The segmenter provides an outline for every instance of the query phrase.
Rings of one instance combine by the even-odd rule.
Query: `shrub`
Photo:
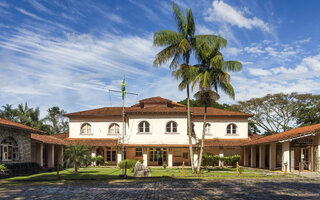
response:
[[[97,158],[93,156],[91,158],[91,162],[96,162],[97,160]]]
[[[163,168],[166,169],[167,167],[167,165],[165,164],[163,164]]]
[[[109,164],[108,161],[105,161],[104,164],[106,166]]]
[[[99,166],[101,163],[103,163],[104,159],[104,157],[100,155],[99,154],[96,158],[96,160]]]
[[[41,168],[39,164],[34,162],[26,162],[24,163],[12,163],[4,164],[5,167],[9,170],[18,170],[33,169],[39,169]]]
[[[239,167],[239,169],[238,170],[240,175],[244,172],[244,168],[243,167]]]
[[[209,153],[207,153],[203,155],[202,164],[203,167],[204,165],[207,169],[210,165],[213,165],[213,156]]]
[[[134,168],[136,163],[137,163],[138,160],[122,160],[119,164],[118,162],[118,166],[121,170],[122,169],[125,167],[125,163],[127,162],[127,169],[129,169]]]
[[[1,164],[0,167],[0,173],[5,174],[7,170],[7,167],[5,165]]]
[[[68,145],[64,150],[64,159],[66,162],[66,166],[73,166],[74,168],[74,172],[76,173],[78,172],[78,168],[82,166],[87,166],[90,162],[92,158],[91,159],[90,151],[88,147],[80,144],[76,144],[72,145]]]

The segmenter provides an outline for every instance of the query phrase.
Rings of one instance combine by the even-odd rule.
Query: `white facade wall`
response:
[[[126,130],[125,143],[130,144],[188,144],[187,129],[187,120],[186,116],[158,115],[152,115],[148,116],[144,115],[131,115],[127,124],[126,125]],[[70,130],[69,137],[72,138],[117,138],[120,136],[108,134],[109,126],[113,123],[118,123],[120,130],[120,134],[122,134],[122,121],[113,121],[109,119],[99,119],[75,120],[71,119],[69,125]],[[207,123],[211,123],[210,134],[206,135],[206,139],[211,139],[215,138],[224,139],[242,139],[248,137],[248,123],[247,119],[234,119],[230,118],[230,120],[220,119],[208,119]],[[197,139],[201,139],[202,135],[203,122],[201,120],[192,121],[196,127],[194,127]],[[150,133],[138,133],[138,124],[142,121],[146,121],[150,123]],[[178,133],[166,133],[166,124],[170,121],[175,121],[178,125]],[[80,132],[81,125],[85,123],[91,124],[92,134],[85,134],[81,135]],[[237,134],[227,134],[226,129],[231,122],[237,126]]]

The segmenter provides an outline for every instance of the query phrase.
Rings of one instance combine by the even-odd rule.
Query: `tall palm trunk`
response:
[[[202,162],[203,154],[204,143],[205,137],[206,119],[207,111],[207,105],[205,102],[205,107],[204,118],[203,125],[202,138],[201,142],[200,151],[199,160],[197,168],[197,173],[200,173],[201,166]]]
[[[189,150],[191,163],[192,171],[193,172],[195,171],[194,162],[194,158],[192,144],[192,137],[191,133],[192,131],[191,126],[191,122],[190,105],[190,93],[189,84],[187,84],[187,129],[189,141]]]

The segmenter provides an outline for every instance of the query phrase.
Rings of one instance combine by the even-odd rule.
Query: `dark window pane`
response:
[[[116,151],[112,151],[112,161],[116,161]]]

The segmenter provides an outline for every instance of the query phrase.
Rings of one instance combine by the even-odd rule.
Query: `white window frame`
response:
[[[86,122],[87,123],[83,123],[80,128],[80,134],[83,135],[92,135],[93,133],[93,129],[91,124]],[[86,126],[85,132],[82,132],[84,126]],[[88,132],[89,129],[88,128],[90,125],[90,132]]]
[[[238,130],[237,131],[238,128],[236,124],[232,123],[231,123],[227,125],[226,132],[227,135],[236,135]],[[228,133],[229,131],[230,129],[230,133]]]
[[[108,134],[111,135],[119,135],[120,133],[120,127],[117,123],[113,123],[109,125]]]
[[[140,121],[138,125],[138,133],[151,133],[151,126],[150,122],[149,122],[145,120],[141,121]],[[150,125],[148,127],[149,131],[146,131],[146,127],[147,128],[146,124]],[[140,131],[140,126],[142,123],[142,131]]]
[[[170,121],[166,123],[166,128],[165,126],[166,132],[167,133],[178,133],[178,123],[174,121]],[[176,131],[174,131],[174,127],[173,124],[177,125],[176,126],[175,129],[176,127]],[[168,132],[168,125],[170,125],[169,130]]]
[[[2,141],[0,147],[1,145],[2,151],[1,151],[2,153],[2,161],[14,161],[19,160],[19,148],[17,142],[12,138],[6,138]],[[16,145],[12,144],[3,143],[4,140],[7,140],[5,139],[12,140],[15,144],[16,142]],[[10,153],[9,149],[11,148],[11,155],[8,153]],[[14,157],[15,154],[15,159]],[[6,152],[5,150],[6,148]],[[10,157],[12,158],[9,158]]]
[[[205,129],[205,134],[207,135],[211,135],[211,124],[209,123],[207,123]]]

